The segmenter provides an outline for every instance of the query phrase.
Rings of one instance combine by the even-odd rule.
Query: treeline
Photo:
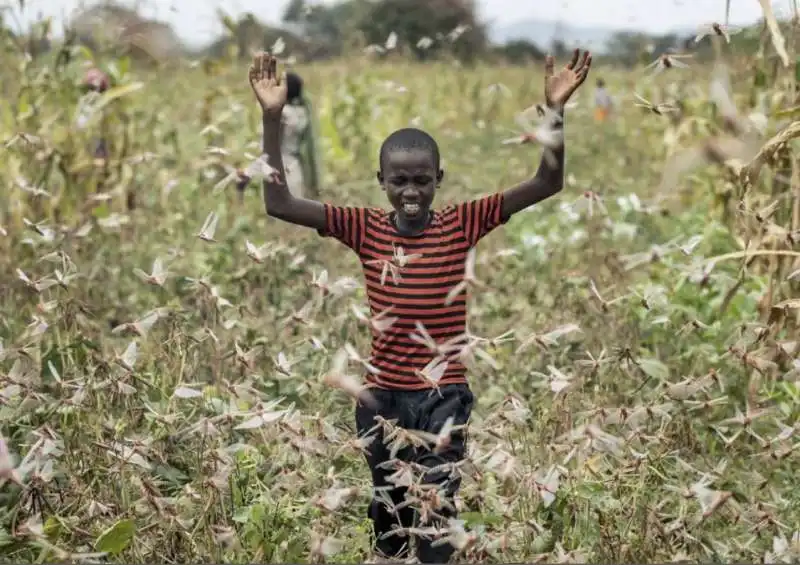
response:
[[[166,61],[182,55],[216,58],[248,58],[254,50],[270,48],[279,40],[283,42],[286,53],[305,61],[337,57],[358,50],[369,49],[378,56],[385,56],[392,52],[423,60],[446,57],[467,63],[486,59],[520,64],[544,58],[546,51],[562,57],[571,47],[556,39],[551,45],[540,45],[533,39],[518,39],[499,45],[491,43],[486,23],[478,17],[475,0],[344,0],[332,5],[323,5],[302,0],[291,0],[284,13],[279,27],[268,26],[249,13],[234,19],[220,10],[219,17],[225,29],[223,35],[201,50],[189,50],[167,24],[142,17],[136,10],[108,1],[81,11],[67,26],[65,43],[81,43],[99,51],[110,51],[149,61]],[[682,37],[672,34],[657,36],[634,32],[619,32],[612,36],[601,59],[626,66],[638,64],[670,49],[690,48],[700,57],[712,54],[708,40],[695,45],[694,36]],[[0,19],[0,29],[20,47],[35,55],[51,48],[49,20],[38,23],[26,37],[15,37]],[[733,47],[752,54],[765,30],[755,27],[733,36]],[[396,38],[396,45],[386,44],[391,35]]]

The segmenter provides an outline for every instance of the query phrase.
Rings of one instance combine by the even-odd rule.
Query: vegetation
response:
[[[170,69],[136,66],[128,56],[102,60],[116,86],[98,99],[83,97],[76,84],[93,52],[69,45],[30,59],[12,33],[3,38],[0,176],[0,271],[7,273],[0,288],[0,541],[6,560],[33,562],[57,559],[188,562],[358,562],[368,556],[370,477],[354,438],[352,400],[325,384],[335,353],[348,343],[365,355],[369,333],[350,308],[365,301],[357,261],[336,243],[266,217],[255,188],[241,204],[219,178],[259,155],[259,120],[242,64],[228,58],[206,66],[180,60]],[[800,179],[793,138],[799,130],[794,69],[774,65],[772,37],[758,37],[758,50],[735,57],[722,48],[733,89],[716,73],[713,105],[707,99],[710,69],[697,64],[652,75],[597,65],[591,76],[603,76],[621,104],[609,123],[592,122],[590,85],[567,113],[567,189],[488,236],[479,246],[477,275],[487,289],[472,293],[470,327],[480,351],[470,376],[477,402],[470,428],[470,455],[461,496],[463,522],[450,530],[471,562],[702,560],[789,562],[800,557],[800,495],[795,488],[800,407],[797,300]],[[412,123],[432,131],[441,143],[446,175],[438,205],[498,190],[534,173],[540,152],[527,145],[503,145],[517,111],[541,101],[542,70],[493,64],[465,71],[444,60],[421,65],[388,52],[386,63],[361,55],[301,67],[319,114],[325,201],[384,205],[373,175],[379,143],[391,130]],[[732,135],[726,96],[764,129],[760,134]],[[654,102],[680,101],[681,112],[660,116],[633,106],[631,87]],[[91,159],[91,141],[102,132],[111,144],[107,162]],[[219,219],[210,242],[196,236],[212,211]]]
[[[542,60],[547,50],[559,57],[566,57],[571,47],[556,38],[549,46],[534,37],[513,39],[501,44],[493,44],[488,37],[487,24],[478,17],[474,0],[341,0],[332,4],[311,3],[306,0],[291,0],[285,10],[279,26],[262,23],[253,13],[244,13],[236,20],[220,8],[218,15],[224,30],[223,34],[201,49],[191,49],[184,45],[168,24],[141,16],[134,8],[109,0],[104,0],[80,11],[66,23],[66,43],[87,45],[98,55],[115,57],[129,56],[140,65],[146,63],[169,63],[183,56],[249,60],[252,53],[281,41],[296,60],[304,62],[327,60],[362,49],[379,51],[392,33],[398,37],[398,46],[393,50],[421,61],[454,59],[467,63],[481,60],[523,65]],[[620,31],[613,35],[603,53],[594,53],[594,59],[629,69],[657,53],[670,49],[690,49],[698,60],[708,61],[713,55],[710,42],[694,43],[695,35],[684,37],[674,34],[655,35],[633,31]],[[50,50],[53,24],[50,19],[41,20],[25,37],[12,37],[18,48],[23,48],[35,56]],[[731,37],[730,52],[735,55],[752,54],[769,32],[764,24]],[[0,15],[0,22],[16,23],[11,9]],[[789,26],[784,25],[784,33],[789,32]]]

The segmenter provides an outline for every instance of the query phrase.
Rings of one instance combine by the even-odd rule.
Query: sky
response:
[[[663,32],[697,26],[714,21],[724,21],[726,0],[535,0],[524,2],[517,0],[477,0],[482,15],[499,26],[530,18],[558,21],[580,27],[636,28],[650,32]],[[143,14],[169,23],[185,43],[192,46],[201,46],[210,43],[222,31],[215,14],[218,7],[224,6],[227,13],[234,17],[241,13],[252,12],[262,21],[277,23],[288,0],[149,0],[137,2],[126,0],[123,4],[133,5],[138,4]],[[82,5],[92,4],[83,0],[26,0],[24,13],[14,12],[22,27],[26,28],[40,13],[60,21]],[[730,24],[750,24],[761,16],[761,8],[758,0],[731,0]],[[792,0],[772,0],[773,9],[778,17],[790,14]],[[0,0],[0,4],[18,6],[17,0]],[[316,0],[324,4],[333,4],[336,0]]]

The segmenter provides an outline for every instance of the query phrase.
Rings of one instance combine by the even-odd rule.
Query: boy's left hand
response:
[[[581,58],[579,49],[575,49],[571,61],[555,75],[554,70],[554,58],[548,54],[545,61],[545,97],[549,107],[562,107],[585,80],[591,67],[592,58],[589,51],[585,51]]]

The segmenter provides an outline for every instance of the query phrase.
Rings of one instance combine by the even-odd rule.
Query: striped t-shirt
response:
[[[390,212],[378,208],[342,207],[325,204],[326,227],[318,232],[323,236],[335,238],[356,252],[362,264],[371,316],[375,316],[388,309],[386,317],[397,317],[396,322],[381,334],[373,328],[370,364],[379,370],[379,374],[367,373],[367,383],[381,388],[411,390],[431,389],[432,383],[418,375],[438,354],[412,338],[409,334],[418,333],[417,321],[439,345],[465,334],[467,317],[467,293],[465,288],[447,305],[447,297],[451,290],[463,280],[467,253],[481,238],[506,221],[502,216],[502,192],[434,211],[432,221],[422,233],[414,236],[403,236],[397,231]],[[458,351],[453,351],[447,361],[446,371],[436,385],[466,382],[466,368],[458,359]],[[397,264],[393,257],[399,247],[405,255],[422,255],[397,268],[398,280],[394,280],[391,271],[386,274],[382,286],[381,281],[386,262]]]

